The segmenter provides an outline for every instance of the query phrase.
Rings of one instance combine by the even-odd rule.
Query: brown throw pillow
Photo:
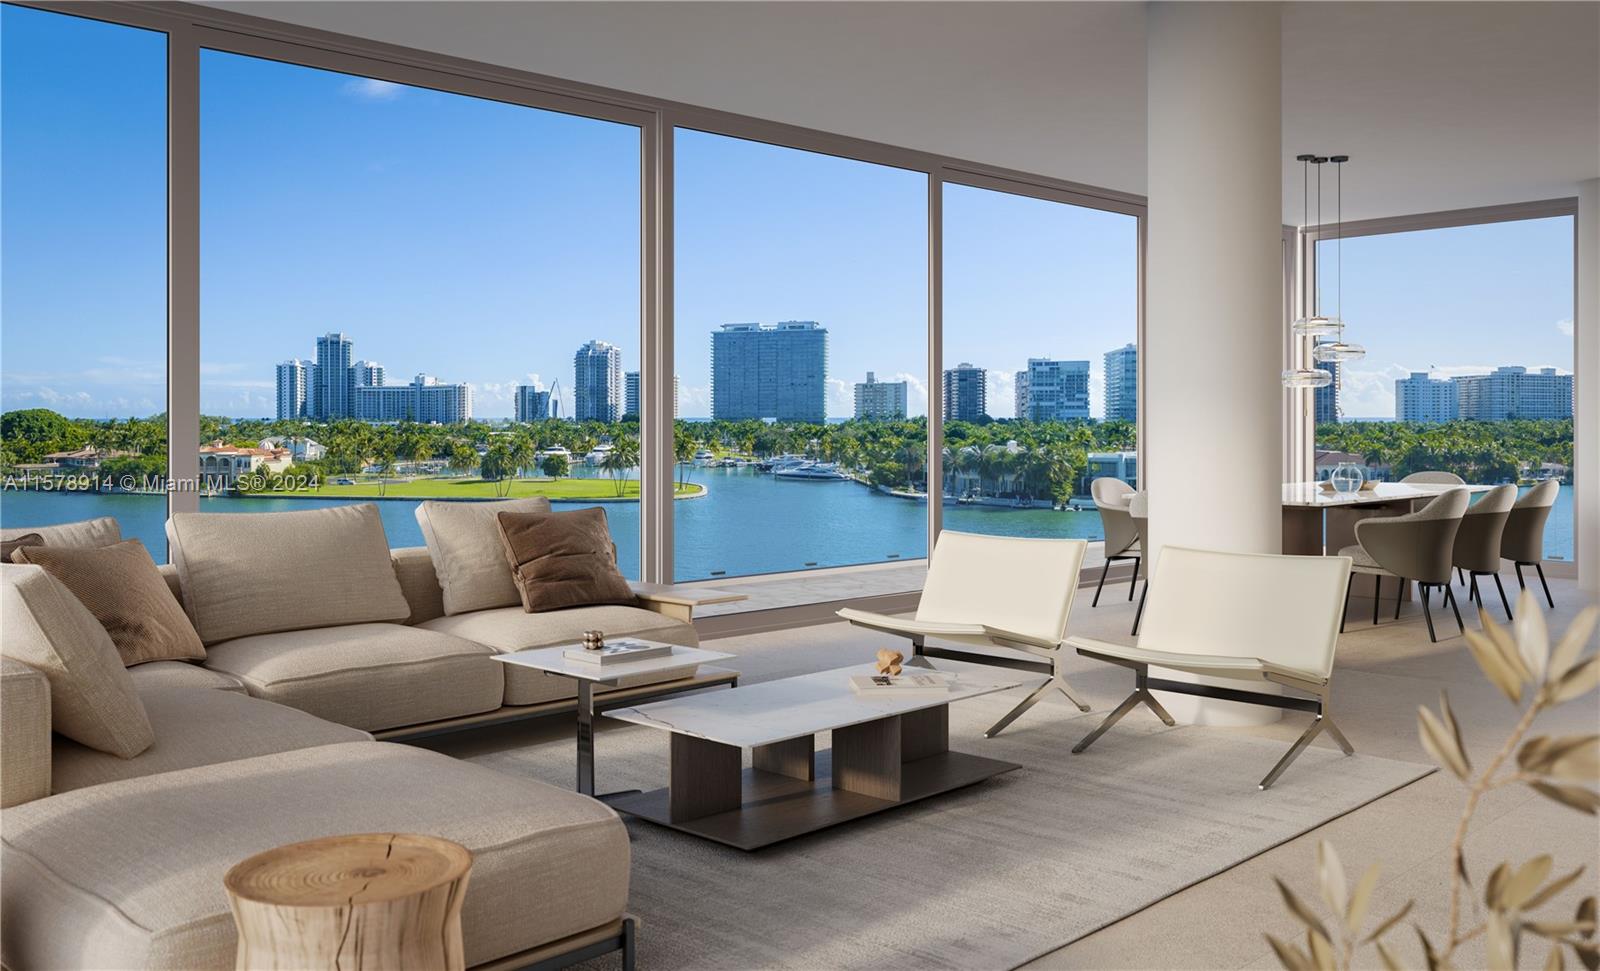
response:
[[[156,660],[202,660],[207,656],[198,635],[146,548],[136,539],[98,548],[23,547],[14,554],[14,562],[40,566],[82,602],[108,632],[125,667]]]
[[[502,542],[526,612],[541,612],[581,606],[608,604],[634,604],[635,597],[613,561],[611,540],[604,509],[594,507],[568,512],[498,512],[497,517]]]
[[[0,560],[7,562],[13,562],[13,555],[15,551],[24,547],[44,545],[44,537],[38,533],[27,533],[8,540],[0,541]]]

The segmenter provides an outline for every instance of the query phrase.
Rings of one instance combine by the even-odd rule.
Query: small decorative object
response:
[[[880,674],[895,676],[900,674],[904,655],[901,652],[889,649],[881,649],[877,652],[876,669]]]
[[[601,651],[605,646],[604,636],[603,631],[590,629],[583,632],[583,645],[586,650],[595,651]]]
[[[1340,493],[1353,493],[1360,490],[1365,479],[1364,473],[1358,464],[1350,462],[1340,462],[1329,476],[1335,490]]]

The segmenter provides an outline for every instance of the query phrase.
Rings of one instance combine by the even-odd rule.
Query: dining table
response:
[[[1494,486],[1477,484],[1455,485],[1450,484],[1373,482],[1358,490],[1342,492],[1326,488],[1324,482],[1289,482],[1282,485],[1282,553],[1297,555],[1336,555],[1341,549],[1356,544],[1356,524],[1367,518],[1403,515],[1421,507],[1429,500],[1453,489],[1465,489],[1474,495],[1490,491]],[[1375,576],[1356,575],[1351,590],[1351,596],[1373,597]],[[1401,596],[1410,598],[1409,584],[1402,584]]]

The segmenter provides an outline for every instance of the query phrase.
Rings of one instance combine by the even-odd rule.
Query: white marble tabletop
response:
[[[494,659],[501,662],[541,670],[551,674],[562,675],[582,680],[599,681],[611,681],[634,675],[656,674],[665,671],[695,667],[700,664],[730,658],[733,654],[681,646],[673,646],[671,654],[642,660],[602,664],[568,659],[564,653],[571,648],[581,648],[581,644],[570,644],[496,655]],[[628,638],[649,643],[660,643],[637,638]]]
[[[1374,504],[1435,497],[1453,489],[1465,489],[1474,494],[1490,491],[1494,486],[1379,482],[1370,490],[1345,493],[1325,491],[1318,482],[1283,483],[1282,490],[1283,506],[1298,507],[1318,507]]]
[[[918,694],[911,697],[860,696],[850,687],[849,676],[876,673],[872,663],[739,687],[726,691],[694,695],[633,707],[610,709],[607,717],[741,747],[760,746],[928,708],[1022,686],[1034,687],[1046,680],[1044,676],[954,661],[926,659],[928,668],[957,675],[952,689],[944,694]]]

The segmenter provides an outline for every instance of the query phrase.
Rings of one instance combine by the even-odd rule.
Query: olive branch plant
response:
[[[1552,651],[1542,611],[1529,591],[1522,592],[1510,631],[1496,623],[1480,608],[1481,631],[1466,631],[1467,646],[1485,676],[1514,706],[1526,705],[1509,737],[1480,770],[1476,771],[1463,743],[1459,724],[1443,691],[1438,712],[1419,705],[1418,724],[1420,742],[1434,760],[1466,786],[1466,797],[1452,841],[1448,927],[1432,936],[1413,920],[1427,971],[1451,970],[1462,944],[1484,937],[1487,967],[1495,971],[1517,967],[1523,935],[1531,933],[1552,943],[1545,971],[1564,971],[1563,947],[1588,971],[1600,971],[1600,939],[1596,938],[1597,906],[1595,895],[1583,897],[1570,920],[1537,917],[1532,914],[1580,879],[1584,865],[1551,880],[1554,859],[1545,853],[1516,866],[1503,861],[1491,871],[1480,892],[1470,895],[1471,917],[1464,913],[1463,899],[1472,887],[1464,847],[1474,812],[1485,793],[1507,786],[1525,785],[1560,804],[1595,817],[1600,808],[1600,734],[1527,737],[1540,713],[1585,695],[1600,685],[1600,654],[1582,655],[1600,616],[1600,606],[1583,609]],[[1350,890],[1340,858],[1325,840],[1317,846],[1316,873],[1320,896],[1334,916],[1327,923],[1278,878],[1274,880],[1289,911],[1306,929],[1305,946],[1265,935],[1281,964],[1290,971],[1348,971],[1359,949],[1372,944],[1383,967],[1392,971],[1405,967],[1385,937],[1412,913],[1414,899],[1363,935],[1362,930],[1381,867],[1372,863]]]

